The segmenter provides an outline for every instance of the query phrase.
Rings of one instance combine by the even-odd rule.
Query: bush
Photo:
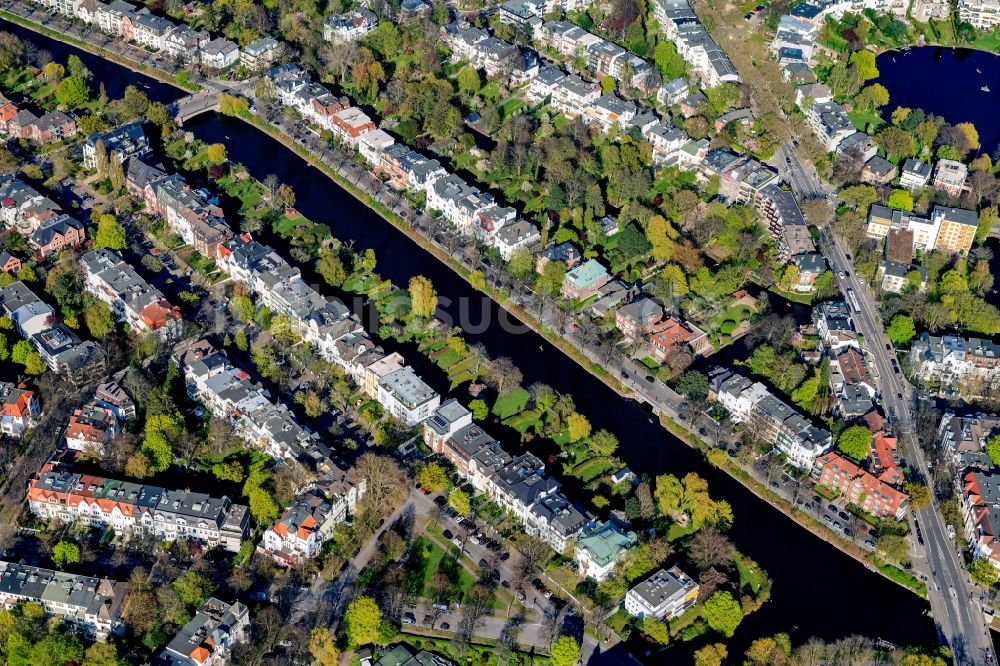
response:
[[[735,321],[727,319],[728,320],[723,321],[719,328],[720,333],[728,335],[732,334],[736,330],[737,324]]]

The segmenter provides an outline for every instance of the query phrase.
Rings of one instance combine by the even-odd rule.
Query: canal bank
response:
[[[755,637],[789,630],[797,643],[812,635],[832,639],[855,633],[877,636],[898,644],[928,645],[936,641],[932,624],[924,614],[927,605],[807,532],[800,530],[722,471],[709,467],[700,454],[654,423],[646,410],[623,398],[536,333],[511,335],[495,324],[467,334],[470,342],[483,342],[492,356],[510,356],[524,372],[526,384],[540,380],[573,395],[581,411],[591,416],[595,428],[606,428],[620,436],[622,457],[636,472],[652,474],[697,472],[708,479],[714,496],[731,501],[736,520],[731,535],[737,546],[773,575],[772,601],[747,619],[730,642],[734,654],[743,650]],[[244,163],[258,179],[272,172],[295,189],[300,209],[307,217],[330,225],[337,237],[357,240],[356,249],[374,248],[379,258],[379,272],[397,284],[406,284],[412,275],[423,274],[437,285],[445,311],[458,320],[460,304],[464,303],[468,320],[498,322],[501,312],[498,304],[474,291],[437,257],[420,249],[412,236],[380,221],[377,215],[352,195],[302,166],[301,157],[251,126],[235,119],[212,115],[189,123],[187,128],[204,141],[226,143],[232,160]],[[139,81],[138,74],[125,70],[116,73],[118,82]]]

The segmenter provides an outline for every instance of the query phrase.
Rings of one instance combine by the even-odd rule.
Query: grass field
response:
[[[530,398],[530,394],[525,389],[518,387],[499,395],[493,407],[493,413],[502,420],[520,413],[524,410]]]

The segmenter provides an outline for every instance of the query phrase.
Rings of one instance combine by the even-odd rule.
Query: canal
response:
[[[730,654],[740,655],[753,639],[781,631],[790,632],[796,644],[813,635],[830,640],[853,634],[877,637],[902,645],[930,645],[936,641],[933,624],[926,614],[927,604],[804,530],[727,475],[707,465],[695,451],[657,425],[638,404],[621,397],[535,333],[512,334],[500,325],[502,311],[406,236],[272,138],[240,121],[213,113],[188,122],[184,127],[206,142],[225,142],[231,160],[243,163],[258,179],[272,173],[294,188],[298,208],[306,217],[329,225],[337,238],[354,240],[358,249],[373,248],[378,258],[378,272],[402,286],[414,275],[426,275],[438,289],[442,309],[456,321],[487,322],[467,334],[469,342],[483,342],[492,357],[508,356],[523,370],[525,386],[539,380],[572,395],[580,411],[588,416],[595,429],[606,428],[616,434],[621,442],[620,456],[637,473],[682,475],[693,470],[708,480],[713,497],[729,500],[736,520],[730,535],[737,547],[763,566],[774,579],[771,601],[747,618],[730,641]],[[86,53],[76,52],[98,77],[104,75],[109,95],[131,83],[142,83],[153,99],[173,99],[180,94],[160,83]],[[75,49],[6,23],[5,28],[56,54],[67,54]]]

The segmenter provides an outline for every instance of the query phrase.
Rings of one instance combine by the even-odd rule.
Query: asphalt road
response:
[[[941,633],[953,651],[957,664],[980,664],[997,663],[985,616],[977,601],[971,601],[974,589],[963,563],[947,534],[944,519],[933,504],[909,517],[915,534],[919,523],[925,557],[916,557],[914,563],[928,583],[928,594],[932,612]],[[874,293],[855,275],[853,264],[827,227],[823,234],[827,241],[822,248],[843,292],[854,291],[860,310],[852,308],[855,325],[868,343],[867,347],[879,378],[884,410],[904,447],[904,454],[926,479],[931,476],[922,452],[915,440],[911,411],[914,391],[894,362],[895,356],[884,335],[884,326],[875,304]],[[912,544],[916,550],[921,550],[920,544]]]

